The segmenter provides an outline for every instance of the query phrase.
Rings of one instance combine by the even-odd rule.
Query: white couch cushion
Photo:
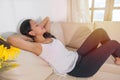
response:
[[[65,44],[64,37],[63,29],[62,28],[60,23],[58,22],[55,22],[51,23],[51,25],[50,32],[58,39],[64,44]]]
[[[88,28],[91,27],[92,24],[90,23],[91,24],[87,23],[68,23],[70,22],[66,23],[62,22],[64,23],[61,23],[64,33],[64,35],[65,39],[64,37],[66,45],[71,47],[78,48],[81,46],[79,45],[83,45],[82,44],[87,37],[91,32],[92,31]]]
[[[120,74],[111,73],[105,72],[99,72],[101,71],[98,72],[94,75],[92,80],[119,80],[120,78]]]
[[[120,42],[120,34],[119,36],[120,32],[120,22],[110,21],[103,21],[105,22],[100,21],[96,21],[95,23],[94,21],[94,29],[101,28],[105,29],[108,34],[112,40],[113,39],[116,40]]]
[[[87,78],[88,77],[84,78],[80,77],[75,77],[67,75],[63,76],[59,75],[57,75],[53,73],[53,74],[46,79],[47,80],[94,80],[93,77],[89,77]]]
[[[44,61],[38,56],[37,56],[32,53],[27,51],[21,50],[21,54],[20,55],[17,59],[16,61],[20,66],[11,70],[5,72],[1,75],[2,79],[3,80],[8,80],[6,79],[11,80],[44,80],[53,72],[51,67]]]
[[[114,62],[114,60],[115,60],[113,56],[111,55],[103,65],[100,69],[100,71],[105,72],[116,74],[119,74],[120,76],[120,65],[116,65]]]

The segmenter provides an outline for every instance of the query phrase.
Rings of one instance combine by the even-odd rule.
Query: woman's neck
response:
[[[45,41],[46,39],[42,36],[38,36],[40,37],[36,37],[34,38],[35,42],[41,42],[41,43]]]

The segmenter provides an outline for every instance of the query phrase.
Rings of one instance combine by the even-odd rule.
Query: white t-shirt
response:
[[[56,73],[61,74],[65,74],[71,71],[72,71],[76,64],[78,57],[78,56],[77,52],[69,51],[65,48],[65,46],[61,43],[62,42],[57,39],[53,39],[52,37],[53,41],[51,43],[47,44],[41,44],[42,46],[42,54],[41,52],[40,56],[51,65]]]

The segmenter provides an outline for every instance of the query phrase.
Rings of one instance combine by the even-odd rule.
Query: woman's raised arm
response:
[[[48,33],[49,31],[50,33],[50,25],[51,25],[49,17],[45,17],[40,23],[40,25],[44,27]]]
[[[9,36],[7,40],[8,42],[9,43],[14,46],[19,48],[25,50],[32,52],[37,55],[41,55],[40,54],[42,50],[41,45],[32,41],[32,39],[26,36],[22,35],[12,35],[14,36]]]

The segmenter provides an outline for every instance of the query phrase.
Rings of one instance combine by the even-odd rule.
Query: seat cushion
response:
[[[120,65],[116,65],[114,62],[114,60],[115,60],[113,56],[110,56],[103,65],[100,69],[100,71],[111,73],[115,74],[119,74],[120,76]]]
[[[93,77],[83,78],[79,77],[75,77],[67,75],[63,76],[60,75],[56,75],[54,72],[53,74],[49,76],[46,80],[94,80]]]
[[[102,72],[101,71],[97,72],[93,77],[92,80],[119,80],[120,78],[120,74],[111,73],[107,72]]]

